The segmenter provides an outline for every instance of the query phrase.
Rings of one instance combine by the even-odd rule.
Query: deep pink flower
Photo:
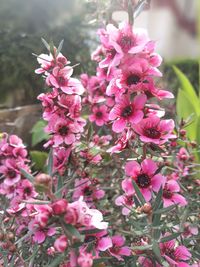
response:
[[[181,206],[185,206],[187,203],[186,199],[181,195],[179,194],[180,188],[179,184],[174,180],[172,179],[167,181],[163,189],[163,197],[164,207],[167,207],[172,205],[177,204]]]
[[[130,161],[126,163],[125,168],[125,172],[127,176],[131,176],[132,179],[136,182],[140,189],[146,201],[150,200],[152,196],[152,191],[158,192],[161,186],[163,187],[165,183],[166,178],[160,174],[155,174],[158,169],[158,167],[156,163],[150,159],[146,159],[142,161],[141,165],[135,161]]]
[[[109,117],[110,120],[115,120],[112,127],[113,131],[117,132],[118,133],[123,131],[129,122],[131,126],[132,126],[137,123],[138,123],[142,120],[143,116],[144,115],[142,110],[144,107],[146,100],[146,96],[141,94],[141,95],[136,96],[132,102],[130,100],[130,96],[128,95],[123,96],[116,104],[110,112]]]
[[[108,236],[108,232],[105,230],[104,230],[97,233],[88,235],[85,236],[85,240],[84,241],[86,244],[92,242],[94,243],[97,254],[100,252],[98,251],[105,251],[110,248],[112,247],[112,239]]]
[[[101,126],[103,126],[108,120],[108,108],[104,105],[100,105],[102,106],[95,106],[92,108],[92,112],[93,114],[89,116],[89,120],[96,123],[96,125]]]
[[[92,267],[93,263],[93,258],[92,254],[85,251],[81,251],[79,256],[77,260],[78,263],[80,267]]]
[[[160,120],[160,118],[155,116],[151,116],[151,117],[144,119],[138,124],[134,125],[134,129],[140,136],[141,141],[147,143],[154,143],[158,145],[164,144],[164,143],[168,141],[168,139],[175,138],[177,137],[172,132],[174,128],[174,121],[172,120]]]
[[[117,235],[112,237],[111,236],[113,246],[110,249],[109,247],[109,252],[112,256],[117,258],[119,261],[123,261],[123,256],[129,256],[131,255],[131,251],[129,247],[125,246],[124,247],[125,239],[123,236]]]
[[[160,243],[160,245],[161,253],[166,260],[170,263],[170,266],[175,267],[187,267],[191,266],[185,262],[191,258],[191,254],[187,249],[185,246],[176,246],[175,240],[171,240],[169,241],[164,243]],[[168,234],[164,235],[167,236]]]

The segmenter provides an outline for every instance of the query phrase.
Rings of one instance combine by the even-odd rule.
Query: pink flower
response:
[[[87,253],[86,251],[81,251],[79,256],[77,260],[78,263],[80,267],[92,267],[93,263],[93,257],[91,253]]]
[[[178,183],[175,180],[171,179],[172,180],[168,180],[165,185],[163,191],[163,197],[164,207],[167,207],[172,205],[177,204],[181,206],[183,206],[187,205],[187,201],[186,200],[183,196],[178,193],[180,191],[180,187]]]
[[[64,235],[62,235],[56,239],[54,243],[54,246],[55,250],[61,253],[65,251],[67,247],[68,243],[67,241],[67,237]]]
[[[65,219],[67,223],[71,223],[69,221],[68,214],[68,210],[70,210],[71,215],[70,213],[71,218],[70,221],[73,217],[75,219],[74,222],[80,224],[84,226],[97,228],[98,229],[105,229],[108,227],[108,223],[104,222],[103,221],[103,216],[101,212],[96,209],[90,209],[87,205],[83,200],[83,197],[80,197],[79,200],[68,204],[67,212],[65,216]]]
[[[175,266],[180,267],[188,267],[191,265],[188,265],[185,261],[189,260],[191,258],[191,254],[187,249],[185,246],[176,246],[175,241],[176,240],[171,240],[169,241],[164,243],[160,243],[160,245],[161,253],[166,260],[170,263],[170,266],[175,267]],[[167,236],[168,234],[164,235]]]
[[[68,81],[73,72],[73,68],[66,66],[65,68],[61,69],[59,69],[61,68],[57,66],[53,68],[52,74],[47,75],[47,79],[46,81],[49,86],[52,86],[56,88],[61,88],[61,90],[62,90],[68,87]]]
[[[89,116],[89,120],[92,122],[95,122],[97,126],[103,126],[108,120],[108,110],[106,106],[104,105],[100,105],[102,106],[94,106],[92,109],[93,114]]]
[[[172,132],[174,128],[174,121],[172,120],[160,120],[160,118],[155,116],[151,116],[151,117],[144,119],[138,124],[134,125],[134,130],[140,135],[140,139],[142,142],[149,143],[153,143],[159,145],[163,144],[169,140],[167,139],[176,138],[176,135],[172,134]]]
[[[152,196],[152,191],[158,192],[161,186],[163,187],[165,183],[165,177],[160,174],[155,174],[158,169],[158,167],[156,163],[150,159],[146,159],[142,161],[141,165],[135,161],[130,161],[126,163],[125,167],[125,171],[126,175],[131,176],[132,179],[136,182],[140,189],[146,201],[150,200]]]
[[[95,249],[96,251],[98,255],[99,251],[105,251],[112,247],[112,240],[108,235],[107,231],[104,230],[97,233],[88,235],[87,234],[84,241],[86,244],[92,242],[95,244]]]
[[[127,246],[123,246],[125,242],[125,238],[119,235],[117,235],[112,237],[111,236],[113,246],[110,249],[109,247],[109,252],[112,256],[117,258],[119,261],[123,261],[123,256],[129,256],[131,255],[131,251]]]
[[[112,127],[113,131],[117,132],[118,133],[123,131],[129,122],[131,126],[132,126],[142,120],[144,114],[143,114],[142,110],[144,107],[146,100],[146,96],[141,94],[141,95],[136,96],[133,101],[133,102],[130,101],[130,97],[127,95],[122,97],[119,101],[113,108],[110,112],[109,117],[110,120],[115,120]]]
[[[123,206],[122,210],[122,214],[126,216],[129,215],[134,204],[133,195],[134,197],[135,191],[132,183],[132,179],[128,178],[126,178],[126,179],[122,181],[122,188],[124,191],[126,193],[116,198],[115,203],[118,206]]]
[[[12,159],[7,159],[4,161],[4,165],[0,166],[0,174],[2,174],[4,178],[4,181],[5,185],[9,186],[13,186],[15,184],[20,181],[21,177],[19,169],[17,165],[17,164],[16,160]]]

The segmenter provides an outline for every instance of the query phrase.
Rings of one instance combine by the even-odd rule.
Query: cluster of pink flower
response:
[[[3,133],[0,142],[0,178],[1,176],[0,185],[0,195],[5,195],[10,201],[10,206],[15,207],[17,203],[21,203],[21,200],[25,200],[31,197],[35,197],[37,195],[31,182],[24,177],[21,173],[21,169],[25,170],[26,172],[30,173],[30,169],[28,163],[30,162],[27,158],[27,151],[20,138],[15,135],[11,135],[9,136],[5,133]]]
[[[49,123],[44,130],[51,135],[51,139],[47,142],[46,147],[49,146],[53,147],[54,163],[54,167],[62,173],[64,170],[64,166],[70,154],[72,146],[78,141],[86,123],[85,120],[80,117],[81,107],[81,96],[85,90],[79,80],[71,77],[73,71],[73,67],[69,66],[70,62],[60,53],[56,56],[56,48],[54,51],[54,55],[50,54],[51,55],[42,54],[38,57],[38,61],[41,67],[35,71],[38,74],[44,74],[46,85],[52,90],[48,92],[40,94],[38,98],[42,103],[44,110],[43,115],[43,119]]]

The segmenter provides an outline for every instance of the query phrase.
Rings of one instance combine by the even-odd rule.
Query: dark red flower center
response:
[[[7,176],[11,179],[15,178],[16,176],[16,171],[11,169],[9,169],[7,173]]]
[[[26,187],[25,189],[24,187],[24,194],[29,195],[31,195],[32,189],[30,187]]]
[[[103,114],[101,111],[97,111],[96,114],[97,119],[98,118],[102,118]]]
[[[131,196],[126,196],[125,200],[125,204],[130,205],[134,204],[133,203],[133,197]]]
[[[132,37],[127,35],[123,35],[119,40],[119,42],[118,42],[124,52],[127,52],[133,45],[133,39]]]
[[[130,116],[132,114],[133,110],[132,106],[128,105],[130,106],[126,106],[125,109],[124,107],[121,113],[121,116],[125,118]]]
[[[109,56],[112,60],[114,58],[116,54],[116,50],[115,49],[111,49],[107,51],[108,58]]]
[[[127,85],[130,86],[134,84],[135,85],[140,81],[140,77],[138,75],[132,74],[128,76],[126,80]]]
[[[90,187],[88,186],[86,187],[85,187],[83,191],[84,195],[89,196],[92,194],[92,191]]]
[[[155,128],[149,128],[144,130],[144,134],[148,137],[153,139],[157,139],[161,137],[161,135],[160,131],[159,131]]]
[[[171,258],[171,259],[176,260],[176,256],[174,254],[174,249],[166,248],[165,251],[165,255],[166,255]]]
[[[171,198],[173,194],[170,190],[165,188],[163,191],[163,197],[168,199],[172,199]]]
[[[84,243],[96,242],[97,238],[94,236],[86,236],[84,241],[86,242]]]
[[[139,174],[137,177],[136,183],[137,183],[139,187],[144,188],[150,187],[148,186],[151,184],[151,180],[147,174],[141,173],[143,174]]]
[[[62,85],[60,86],[65,85],[65,81],[66,81],[64,77],[62,76],[61,76],[57,78],[59,85]]]
[[[59,133],[62,137],[63,136],[67,135],[69,128],[66,126],[62,126],[61,128],[60,126]]]

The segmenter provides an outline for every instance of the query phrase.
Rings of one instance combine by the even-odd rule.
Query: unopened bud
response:
[[[52,180],[51,176],[47,175],[49,174],[42,173],[40,174],[39,174],[35,177],[34,184],[35,187],[37,191],[42,192],[48,191],[49,190],[51,186]]]
[[[147,214],[151,213],[152,211],[152,207],[150,203],[145,203],[143,207],[142,206],[142,211]]]
[[[14,235],[12,232],[8,232],[10,233],[6,234],[6,238],[9,240],[13,240],[15,236]]]
[[[180,131],[180,135],[183,136],[185,136],[187,132],[185,129],[181,129]]]
[[[9,245],[9,251],[11,252],[15,252],[16,251],[16,247],[13,243],[10,247]]]
[[[65,213],[67,209],[68,203],[66,199],[62,199],[55,201],[52,205],[52,209],[54,214],[57,215],[63,214]]]

